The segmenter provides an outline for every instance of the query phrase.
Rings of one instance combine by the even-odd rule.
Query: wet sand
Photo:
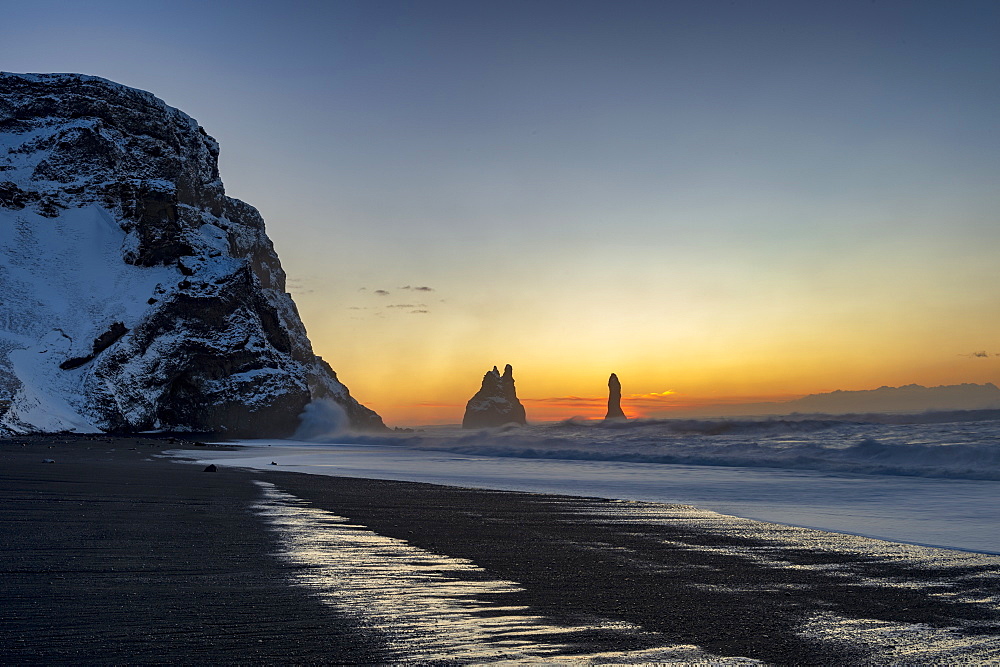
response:
[[[474,563],[449,575],[451,582],[510,582],[463,612],[478,619],[503,619],[515,613],[541,628],[566,628],[557,652],[533,653],[522,645],[534,632],[523,626],[482,656],[623,662],[641,660],[745,657],[775,663],[843,664],[997,659],[1000,654],[1000,558],[909,546],[724,517],[690,507],[464,489],[421,484],[221,468],[215,473],[153,456],[165,449],[192,448],[166,439],[53,436],[0,441],[0,578],[4,603],[0,615],[0,663],[103,662],[386,662],[449,657],[449,647],[433,653],[434,626],[443,612],[427,603],[426,626],[394,610],[412,590],[390,578],[366,588],[352,580],[375,571],[338,566],[335,555],[357,561],[396,558],[400,582],[407,567],[431,554]],[[294,525],[331,536],[321,542],[295,543]],[[431,649],[414,649],[423,626]],[[423,573],[424,588],[441,582]],[[460,598],[450,590],[436,599]]]
[[[260,494],[246,474],[232,471],[204,473],[198,468],[149,458],[171,444],[168,440],[64,437],[34,437],[0,441],[0,664],[103,663],[256,663],[328,661],[377,661],[381,654],[348,619],[340,617],[305,592],[288,585],[288,566],[269,555],[277,549],[275,538],[247,508]]]

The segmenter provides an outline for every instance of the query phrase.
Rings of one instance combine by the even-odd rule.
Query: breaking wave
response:
[[[483,456],[741,467],[764,467],[840,473],[1000,480],[1000,422],[995,415],[968,413],[956,416],[957,421],[941,421],[941,415],[922,416],[879,420],[805,419],[717,420],[641,420],[625,422],[589,422],[569,420],[563,423],[468,431],[440,428],[386,436],[351,436],[349,442],[399,446],[414,449]]]

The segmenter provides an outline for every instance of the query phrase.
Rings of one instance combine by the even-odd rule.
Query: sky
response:
[[[1000,2],[545,1],[171,2],[0,2],[0,69],[17,72],[82,72],[149,91],[197,119],[221,144],[220,171],[228,193],[260,209],[316,351],[330,362],[355,396],[395,426],[458,422],[487,369],[510,363],[530,421],[603,416],[610,372],[622,380],[625,412],[633,416],[669,415],[686,406],[785,399],[828,390],[1000,381],[1000,112]]]

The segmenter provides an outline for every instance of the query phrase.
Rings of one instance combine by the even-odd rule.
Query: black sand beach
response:
[[[347,661],[379,659],[379,653],[346,621],[301,590],[289,587],[284,565],[269,555],[276,549],[275,539],[246,508],[260,493],[244,473],[203,474],[199,468],[149,458],[170,441],[100,437],[32,437],[4,441],[0,446],[0,504],[0,565],[3,606],[0,612],[0,660],[3,664],[164,662],[179,663]]]
[[[729,518],[688,507],[464,489],[418,484],[224,468],[215,473],[154,456],[165,449],[194,448],[168,439],[50,436],[0,440],[0,566],[3,606],[0,616],[0,663],[222,662],[227,663],[385,662],[454,657],[447,652],[410,651],[420,626],[394,629],[392,598],[378,617],[378,590],[359,592],[347,571],[328,578],[318,552],[296,557],[261,505],[267,489],[299,500],[268,502],[324,520],[333,532],[332,514],[368,528],[354,533],[476,564],[452,577],[517,583],[467,613],[470,618],[500,619],[512,609],[540,625],[567,629],[545,660],[615,662],[743,657],[774,663],[843,664],[997,659],[1000,654],[1000,558],[908,546]],[[525,625],[484,655],[530,660],[533,653],[517,649],[533,632]]]

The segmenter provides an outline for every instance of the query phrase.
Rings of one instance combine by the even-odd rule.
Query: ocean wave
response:
[[[572,420],[555,424],[469,431],[454,429],[428,429],[412,433],[381,436],[352,436],[349,441],[358,444],[374,444],[465,455],[682,465],[796,469],[841,473],[951,478],[981,480],[1000,480],[1000,422],[993,420],[939,422],[932,419],[899,424],[833,419],[765,419],[757,420],[640,420],[625,422],[581,422]],[[324,442],[347,441],[341,438]]]

